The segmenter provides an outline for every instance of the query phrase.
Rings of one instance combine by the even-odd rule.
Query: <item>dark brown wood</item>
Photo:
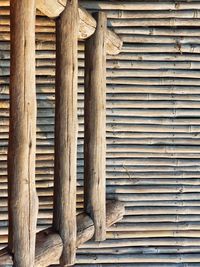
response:
[[[77,90],[78,60],[77,50],[78,42],[78,0],[68,1],[66,6],[62,14],[56,21],[56,98],[55,131],[55,167],[54,200],[54,207],[53,226],[56,231],[58,231],[63,241],[64,247],[60,263],[62,266],[69,265],[73,265],[75,261],[76,249],[76,181],[77,147],[77,128],[78,124],[77,111]]]
[[[95,228],[95,240],[100,241],[105,240],[106,236],[106,199],[105,188],[106,166],[105,158],[106,160],[106,55],[105,38],[107,30],[107,18],[105,13],[99,12],[95,17],[97,21],[97,26],[95,34],[88,39],[85,44],[85,124],[84,147],[84,197],[85,211],[90,215],[94,222]]]
[[[35,267],[41,267],[48,266],[51,264],[58,264],[63,248],[63,243],[61,237],[50,228],[37,233],[36,253],[35,262]],[[76,245],[77,247],[91,239],[94,234],[94,224],[90,217],[84,213],[77,216],[77,238]],[[107,203],[107,207],[106,226],[109,227],[114,223],[121,220],[124,216],[125,210],[123,203],[118,201],[110,201]],[[13,263],[12,256],[8,252],[8,250],[4,249],[0,251],[0,266],[4,266],[6,264],[13,267]]]
[[[20,0],[22,1],[13,0],[10,7],[11,11],[11,63],[10,86],[10,122],[9,137],[8,160],[8,176],[9,198],[9,248],[14,254],[14,266],[21,267],[34,266],[35,248],[36,226],[38,203],[35,186],[35,164],[36,142],[36,100],[35,77],[35,0]]]

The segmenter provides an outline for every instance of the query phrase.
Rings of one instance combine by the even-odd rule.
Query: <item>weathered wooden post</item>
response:
[[[95,241],[103,241],[106,237],[106,199],[105,188],[106,166],[106,49],[105,44],[107,29],[107,18],[105,13],[99,12],[95,17],[97,21],[97,27],[95,33],[85,42],[85,126],[84,149],[84,193],[85,211],[89,213],[94,222],[95,228]]]
[[[35,77],[35,0],[12,0],[10,8],[11,12],[11,64],[10,87],[10,122],[9,137],[8,160],[9,218],[9,248],[14,255],[14,266],[21,267],[34,266],[36,229],[38,203],[35,186],[35,164],[36,142],[36,100]]]
[[[55,172],[54,207],[53,228],[44,230],[37,234],[36,251],[35,247],[36,227],[38,204],[35,186],[36,122],[35,62],[35,0],[12,0],[11,5],[11,73],[10,96],[10,123],[8,156],[9,196],[9,244],[7,248],[0,250],[0,266],[42,266],[60,262],[60,266],[69,266],[75,263],[76,247],[90,239],[96,230],[96,240],[105,240],[106,228],[122,218],[124,214],[124,205],[117,201],[107,203],[107,210],[105,206],[105,162],[106,150],[105,129],[106,71],[106,53],[111,54],[120,53],[122,42],[118,36],[106,28],[106,17],[102,12],[97,16],[98,26],[96,33],[86,44],[86,64],[87,68],[86,77],[86,86],[89,90],[86,94],[86,114],[94,114],[94,120],[89,119],[88,127],[87,144],[85,151],[86,161],[91,176],[86,175],[85,198],[85,209],[89,216],[85,213],[76,216],[76,163],[77,141],[77,75],[78,71],[77,56],[77,44],[78,38],[83,39],[91,35],[96,27],[96,22],[86,10],[79,8],[79,19],[78,15],[78,1],[68,1],[66,7],[64,2],[59,10],[58,15],[62,12],[56,23],[57,27],[56,98],[55,145]],[[98,159],[91,164],[88,162],[93,158]],[[78,25],[78,20],[82,22],[82,26]],[[90,217],[91,215],[95,221],[94,223]],[[93,100],[94,107],[90,104]],[[42,6],[46,3],[42,0]]]
[[[78,123],[77,112],[77,87],[78,65],[78,0],[68,1],[64,10],[60,17],[56,21],[56,103],[55,126],[55,162],[54,207],[53,225],[55,230],[59,232],[63,242],[63,251],[60,262],[62,266],[73,265],[75,261],[76,247],[76,195],[76,181],[77,137],[77,127]]]
[[[34,267],[39,267],[48,266],[52,264],[58,264],[61,255],[63,250],[63,243],[61,238],[59,234],[55,232],[52,228],[48,228],[37,233],[35,263]],[[91,239],[94,234],[94,226],[93,222],[87,214],[83,213],[77,216],[77,236],[76,245],[77,247]],[[107,227],[108,227],[115,223],[123,218],[125,212],[125,208],[123,203],[119,201],[107,201],[106,218],[106,223]],[[0,252],[0,266],[13,266],[13,260],[12,256],[7,249],[2,249]]]

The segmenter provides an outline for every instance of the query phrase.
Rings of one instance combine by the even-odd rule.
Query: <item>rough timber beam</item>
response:
[[[38,10],[39,10],[47,16],[51,18],[55,18],[59,16],[61,14],[65,7],[67,3],[67,0],[36,0],[36,6]]]
[[[11,57],[10,80],[10,122],[9,135],[8,158],[8,179],[9,233],[9,249],[14,255],[14,265],[18,267],[34,267],[35,248],[36,226],[38,207],[38,202],[35,184],[35,165],[36,143],[36,103],[35,68],[35,0],[20,0],[22,1],[13,0],[10,7],[11,17]]]
[[[48,266],[52,264],[58,264],[63,249],[63,245],[61,237],[57,233],[53,232],[51,228],[49,228],[42,231],[37,234],[35,263],[34,267],[41,267]],[[94,224],[90,217],[84,213],[77,216],[77,247],[86,242],[92,238],[94,234]],[[119,201],[108,201],[106,208],[106,223],[107,227],[109,227],[123,218],[125,211],[123,203]],[[12,257],[7,250],[8,249],[4,249],[0,251],[0,266],[13,266],[13,261]]]
[[[105,12],[98,12],[95,16],[97,23],[97,27],[95,32],[85,43],[85,95],[84,114],[86,118],[84,128],[84,202],[85,210],[91,217],[94,222],[95,228],[95,241],[102,241],[106,239],[106,199],[105,185],[106,169],[106,56],[105,39],[107,27],[107,17]]]
[[[88,12],[83,8],[79,6],[79,31],[78,36],[79,40],[83,40],[88,38],[89,37],[95,32],[96,26],[96,20],[92,17],[90,13]],[[67,0],[48,0],[50,1],[42,0],[36,0],[36,3],[37,9],[41,11],[42,13],[51,18],[55,18],[59,16],[63,11],[66,5]],[[117,34],[110,30],[107,30],[106,39],[106,46],[107,54],[112,55],[116,55],[120,53],[121,51],[122,46],[123,42],[122,41]]]
[[[78,0],[70,1],[68,1],[64,10],[56,20],[56,81],[55,98],[56,102],[55,107],[55,151],[54,184],[54,198],[53,221],[53,227],[60,235],[63,241],[63,252],[60,261],[60,266],[69,266],[74,265],[76,256],[76,196],[76,175],[77,171],[76,167],[77,161],[77,148],[78,120],[77,107],[78,85],[78,46]]]

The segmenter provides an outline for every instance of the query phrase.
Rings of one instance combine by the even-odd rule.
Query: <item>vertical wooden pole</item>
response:
[[[60,262],[62,266],[73,265],[75,261],[76,249],[76,176],[77,152],[77,127],[78,123],[77,112],[77,91],[78,61],[78,0],[68,1],[65,9],[61,15],[56,21],[56,103],[55,126],[55,173],[54,196],[54,212],[53,223],[54,227],[59,233],[63,241],[64,247]]]
[[[106,237],[106,199],[105,188],[106,166],[106,90],[106,58],[105,37],[107,29],[107,21],[106,14],[100,11],[95,17],[97,21],[97,26],[95,34],[90,37],[86,42],[85,47],[85,127],[84,150],[84,179],[85,211],[89,213],[94,222],[95,228],[95,241],[103,241]]]
[[[36,226],[38,203],[35,186],[35,164],[36,142],[36,100],[35,77],[35,0],[12,0],[10,8],[11,12],[11,58],[10,93],[10,124],[9,137],[8,160],[9,216],[9,249],[14,253],[14,266],[23,267],[34,267],[35,248]]]

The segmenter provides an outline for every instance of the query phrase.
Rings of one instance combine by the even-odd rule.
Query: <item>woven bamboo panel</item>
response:
[[[141,1],[80,1],[82,5],[90,11],[101,9],[106,10],[109,24],[125,43],[119,56],[107,56],[107,198],[118,199],[126,203],[126,216],[121,222],[110,228],[107,234],[107,241],[100,243],[90,242],[78,249],[77,266],[98,266],[143,267],[153,266],[172,267],[181,266],[188,267],[199,266],[200,258],[200,70],[200,1]],[[37,131],[37,160],[36,179],[40,205],[38,221],[38,230],[50,225],[52,221],[52,211],[54,140],[55,46],[55,23],[38,12],[36,30],[37,99],[38,110]],[[9,3],[5,0],[0,0],[0,166],[0,247],[6,246],[8,221],[7,208],[7,151],[9,116],[9,68],[10,64],[9,23]],[[78,107],[79,120],[77,214],[83,209],[83,109],[84,61],[84,42],[79,42],[79,84]]]

